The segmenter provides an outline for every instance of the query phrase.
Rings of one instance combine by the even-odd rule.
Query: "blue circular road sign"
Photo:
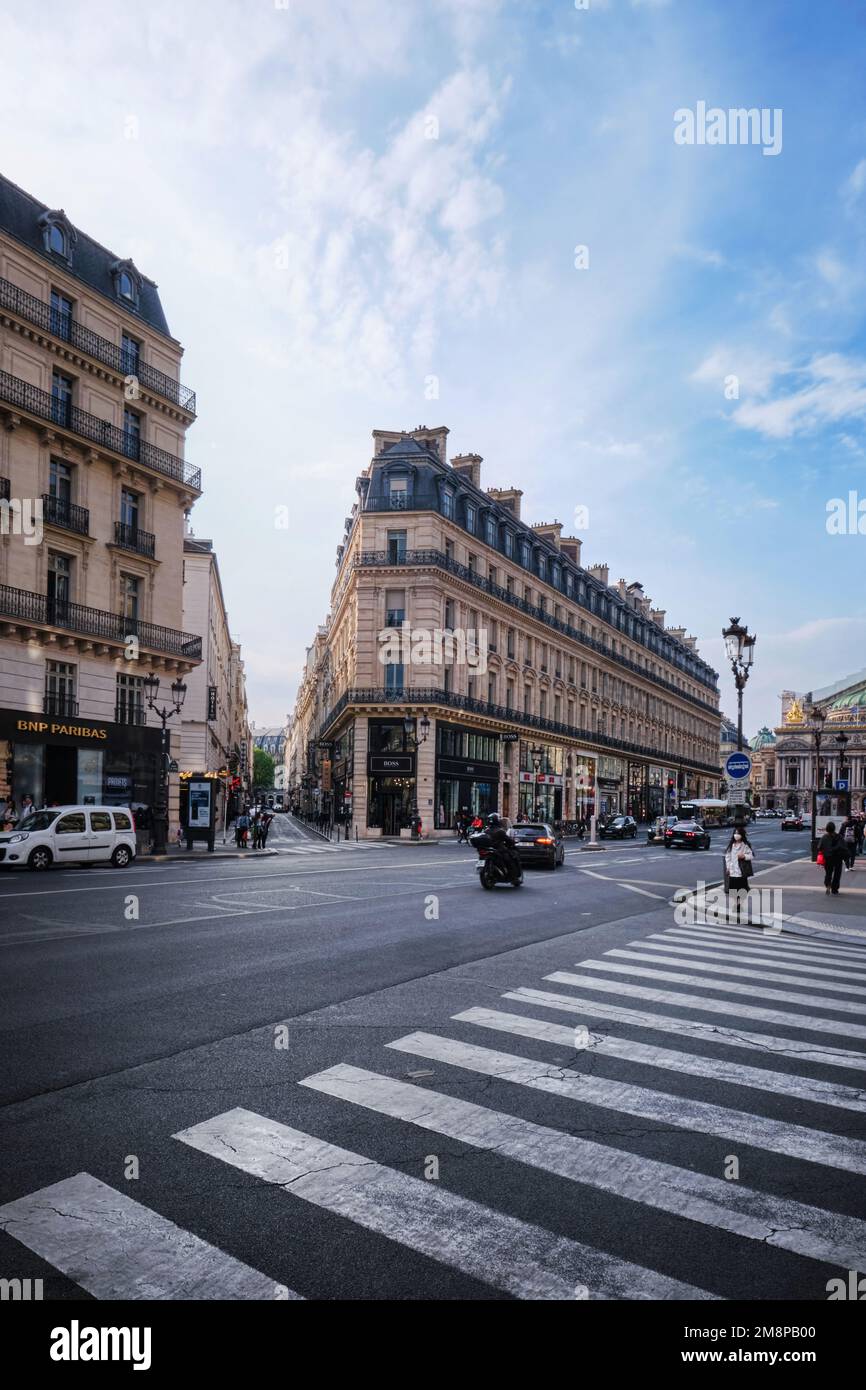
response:
[[[726,776],[734,781],[747,779],[751,771],[752,761],[749,755],[744,752],[734,752],[729,755],[725,764]]]

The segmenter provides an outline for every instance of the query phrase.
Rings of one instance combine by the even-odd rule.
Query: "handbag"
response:
[[[826,861],[824,856],[823,851],[819,851],[817,855],[816,863],[820,866],[825,866]]]

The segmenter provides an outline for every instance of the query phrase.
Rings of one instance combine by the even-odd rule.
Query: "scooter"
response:
[[[470,843],[477,852],[480,859],[475,869],[479,874],[482,888],[492,890],[497,883],[508,883],[517,889],[523,885],[523,869],[518,866],[516,870],[510,870],[500,863],[491,846],[490,838],[484,831],[470,836]]]

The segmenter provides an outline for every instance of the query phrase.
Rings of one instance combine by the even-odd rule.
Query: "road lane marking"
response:
[[[698,1054],[691,1054],[595,1032],[586,1047],[593,1052],[627,1061],[693,1075],[860,1112],[866,1112],[866,1090],[837,1083],[821,1081]],[[451,1016],[453,1020],[554,1044],[571,1049],[576,1059],[582,1048],[575,1051],[575,1027],[485,1008],[476,1007]]]
[[[848,1013],[864,1017],[864,1005],[855,1002],[844,1000],[817,999],[813,996],[775,989],[762,985],[759,989],[755,985],[713,980],[701,974],[683,974],[644,967],[621,964],[605,959],[596,961],[590,960],[579,962],[579,968],[586,970],[603,970],[608,972],[678,984],[695,985],[708,990],[778,1001],[784,1003],[814,1007],[819,1005],[834,1013]],[[560,977],[560,982],[571,982]]]
[[[804,978],[777,972],[777,970],[751,969],[725,961],[710,961],[690,958],[685,960],[677,956],[663,953],[662,948],[649,946],[645,949],[633,949],[617,948],[605,953],[604,959],[611,957],[647,962],[684,968],[690,967],[704,974],[730,975],[741,978],[813,988],[828,992],[855,995],[866,998],[866,988],[851,984],[808,977]],[[836,1004],[830,999],[823,1001],[832,1009]],[[860,1008],[866,1013],[866,1004]],[[637,948],[643,943],[634,943]]]
[[[643,888],[634,885],[630,883],[620,882],[618,886],[625,888],[632,892],[658,900],[664,900],[664,896],[656,893],[650,892]]]
[[[758,932],[755,928],[688,925],[669,929],[680,937],[722,945],[770,950],[781,955],[795,954],[799,958],[805,957],[858,963],[866,962],[866,952],[862,947],[823,942],[816,939],[762,932]]]
[[[808,1031],[866,1039],[866,1028],[849,1022],[765,1008],[729,1000],[715,1000],[702,995],[665,991],[649,985],[635,985],[623,980],[608,980],[592,975],[576,975],[566,972],[555,972],[544,977],[547,981],[572,985],[592,991],[612,993],[654,1001],[667,1005],[725,1014],[729,1018],[738,1016]],[[745,990],[754,996],[754,991]]]
[[[522,1300],[573,1300],[577,1284],[585,1286],[593,1299],[708,1299],[716,1296],[508,1215],[501,1214],[430,1181],[401,1172],[240,1107],[176,1134],[174,1138],[302,1199]]]
[[[708,1023],[632,1009],[580,996],[566,995],[524,987],[503,993],[502,998],[566,1013],[586,1014],[589,1018],[599,1018],[653,1031],[663,1032],[757,1052],[771,1062],[779,1055],[803,1063],[851,1069],[866,1075],[866,1053],[842,1049],[832,1050],[812,1043],[741,1029],[735,1024]]]
[[[406,1122],[488,1152],[514,1159],[528,1166],[621,1197],[627,1201],[672,1214],[844,1268],[860,1268],[866,1246],[866,1222],[803,1204],[605,1145],[418,1086],[343,1063],[303,1079],[300,1084],[327,1095]]]
[[[298,1295],[90,1175],[85,1171],[0,1207],[0,1227],[98,1299],[123,1300],[246,1300],[301,1299]]]
[[[701,964],[696,958],[707,957],[717,962],[765,965],[782,968],[789,971],[854,980],[866,981],[866,972],[852,971],[842,964],[831,967],[820,966],[809,960],[802,960],[788,956],[783,958],[760,954],[744,955],[742,947],[729,947],[685,945],[672,934],[652,934],[652,936],[629,943],[632,947],[644,946],[674,954],[684,965],[690,962],[681,958],[688,957],[693,964]]]
[[[823,1166],[832,1166],[859,1174],[866,1174],[866,1142],[679,1095],[652,1086],[639,1086],[589,1074],[573,1072],[561,1065],[545,1065],[539,1061],[418,1030],[387,1044],[389,1048],[569,1100],[699,1134],[705,1134]],[[664,1073],[657,1080],[663,1085]]]

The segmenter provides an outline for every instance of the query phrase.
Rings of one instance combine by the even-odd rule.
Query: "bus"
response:
[[[677,814],[680,819],[692,819],[701,821],[707,828],[731,826],[739,819],[747,823],[755,817],[751,806],[729,804],[726,800],[707,798],[681,801],[677,808]]]

